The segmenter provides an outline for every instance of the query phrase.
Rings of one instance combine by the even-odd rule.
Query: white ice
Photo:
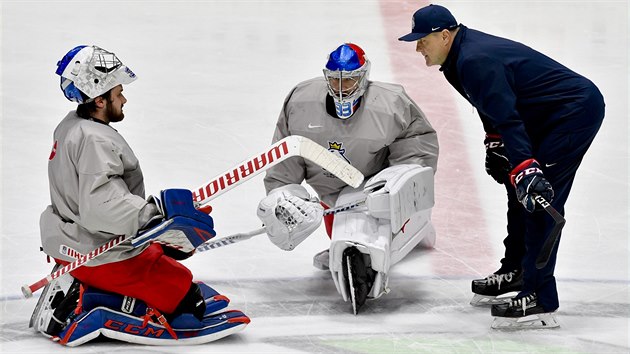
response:
[[[140,157],[148,193],[154,194],[165,188],[193,188],[268,146],[283,99],[297,82],[321,75],[327,54],[346,40],[362,45],[372,62],[372,80],[403,83],[438,131],[441,145],[434,215],[438,236],[435,250],[415,251],[392,270],[389,295],[367,303],[359,316],[350,315],[350,304],[342,302],[328,274],[311,267],[312,255],[328,246],[323,228],[292,252],[280,251],[263,236],[197,255],[184,262],[196,277],[230,297],[232,307],[244,311],[253,321],[243,332],[213,343],[187,348],[147,347],[115,342],[88,343],[72,353],[147,352],[351,352],[356,353],[629,352],[630,300],[628,210],[628,2],[624,1],[440,1],[466,26],[527,43],[594,81],[603,92],[608,107],[604,124],[580,169],[566,209],[566,221],[556,272],[560,296],[559,329],[509,332],[491,330],[489,309],[470,307],[470,281],[495,271],[502,254],[505,225],[505,196],[483,169],[483,134],[477,114],[448,85],[436,67],[427,68],[412,44],[396,41],[410,30],[411,14],[426,1],[287,1],[35,1],[1,0],[1,40],[1,136],[0,351],[21,353],[70,351],[31,331],[26,324],[37,299],[22,300],[20,286],[41,279],[51,268],[39,250],[38,216],[49,202],[46,167],[55,125],[74,105],[62,98],[54,65],[72,46],[93,43],[112,51],[140,77],[126,88],[125,120],[115,125]],[[260,176],[213,201],[216,228],[220,236],[259,228],[254,209],[264,193]]]

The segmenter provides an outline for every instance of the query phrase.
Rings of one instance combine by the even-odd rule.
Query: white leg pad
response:
[[[432,168],[415,165],[398,165],[387,168],[367,181],[364,190],[367,194],[366,204],[371,215],[378,218],[390,219],[393,231],[398,232],[412,216],[419,211],[431,209],[434,205],[434,174]]]
[[[378,218],[373,216],[370,210],[354,209],[335,215],[333,224],[329,263],[329,268],[336,287],[346,302],[349,298],[345,285],[347,283],[343,274],[342,264],[342,256],[345,249],[349,247],[355,247],[361,252],[370,256],[371,268],[378,273],[368,298],[377,298],[388,292],[388,275],[390,268],[401,260],[414,248],[419,244],[428,248],[433,247],[435,240],[435,230],[431,221],[431,208],[433,204],[433,191],[431,182],[430,197],[423,197],[428,203],[415,204],[423,209],[410,213],[409,218],[402,221],[398,231],[392,235],[392,221],[388,218]],[[352,203],[364,199],[365,195],[361,190],[347,187],[339,194],[336,206]],[[428,171],[432,179],[432,170],[428,168],[415,176],[428,177]],[[417,185],[418,179],[411,179]]]
[[[401,260],[414,248],[423,241],[423,247],[432,247],[435,242],[435,230],[431,221],[431,209],[418,212],[412,215],[404,225],[400,231],[393,235],[390,248],[391,256],[391,266],[397,263]]]
[[[343,274],[342,264],[342,256],[345,249],[349,247],[356,247],[360,252],[370,255],[371,267],[377,274],[372,288],[367,297],[372,298],[377,298],[389,291],[387,287],[388,280],[387,275],[390,265],[391,228],[390,220],[384,219],[378,219],[370,215],[368,211],[357,209],[337,214],[334,218],[330,252],[329,268],[337,290],[346,302],[350,298],[345,289],[346,280]],[[340,194],[336,204],[338,206],[362,200],[366,197],[361,189],[346,187]]]
[[[330,270],[337,289],[346,302],[349,298],[345,286],[346,282],[342,267],[342,259],[343,251],[349,247],[356,247],[360,252],[370,255],[372,269],[378,272],[376,279],[368,297],[376,298],[389,291],[387,287],[387,276],[390,266],[390,243],[391,237],[390,224],[388,220],[378,223],[379,220],[369,216],[366,212],[354,212],[350,213],[343,213],[336,215],[333,225],[333,234],[330,249]]]

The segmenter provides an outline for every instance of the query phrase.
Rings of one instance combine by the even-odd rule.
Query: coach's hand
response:
[[[540,195],[549,202],[552,201],[554,194],[551,184],[546,180],[539,164],[535,159],[528,159],[514,168],[510,174],[511,183],[515,186],[517,198],[524,206],[529,213],[534,212],[537,208],[537,204],[534,198],[536,195]]]
[[[509,173],[512,168],[507,156],[501,136],[497,134],[487,134],[484,140],[485,150],[486,148],[485,167],[487,174],[491,176],[496,181],[501,184],[505,184],[508,180]]]

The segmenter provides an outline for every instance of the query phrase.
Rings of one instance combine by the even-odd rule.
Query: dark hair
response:
[[[76,112],[79,117],[86,119],[90,119],[92,113],[96,111],[96,107],[95,100],[98,97],[102,97],[109,102],[111,102],[111,88],[110,90],[99,96],[87,103],[79,104],[77,107]],[[81,93],[84,99],[86,100],[89,98],[85,94]]]

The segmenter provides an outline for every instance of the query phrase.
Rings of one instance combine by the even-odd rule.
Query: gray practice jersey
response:
[[[67,261],[74,261],[73,253],[86,254],[118,235],[134,235],[138,232],[140,215],[147,203],[144,199],[144,182],[138,159],[122,136],[110,126],[102,123],[81,118],[73,110],[60,123],[55,130],[53,150],[49,159],[48,168],[51,203],[43,212],[40,219],[41,238],[44,252],[53,257]],[[134,249],[127,243],[118,246],[91,261],[86,265],[91,266],[127,259],[141,252],[144,248]]]
[[[293,89],[286,99],[279,117],[273,139],[274,142],[290,135],[300,135],[308,138],[337,154],[362,172],[367,178],[389,166],[401,164],[417,164],[437,169],[438,147],[437,135],[421,110],[411,99],[400,85],[375,82],[370,82],[357,111],[348,119],[339,119],[328,114],[326,108],[327,87],[325,79],[321,77],[302,82]],[[333,205],[340,191],[347,185],[343,182],[320,167],[301,158],[291,158],[275,166],[268,171],[264,180],[267,193],[272,190],[287,184],[299,184],[304,180],[314,189],[322,201],[329,205]]]

